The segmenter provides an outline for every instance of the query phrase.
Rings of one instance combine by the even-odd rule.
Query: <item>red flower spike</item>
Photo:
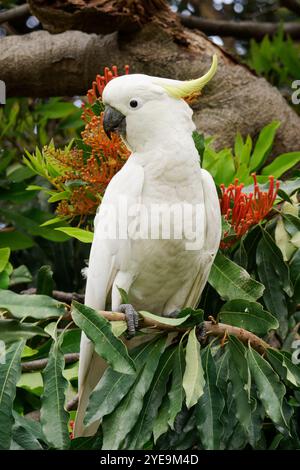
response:
[[[261,190],[258,184],[256,174],[252,174],[254,185],[254,192],[247,194],[242,192],[244,184],[239,184],[237,179],[226,188],[224,184],[220,185],[222,196],[220,200],[221,212],[224,217],[231,225],[235,233],[235,237],[228,242],[224,241],[221,242],[221,248],[225,249],[231,246],[248,231],[250,227],[257,224],[266,217],[266,216],[272,208],[275,201],[280,184],[278,180],[274,186],[274,176],[269,177],[270,184],[267,192]],[[228,236],[228,232],[225,232],[224,237]]]

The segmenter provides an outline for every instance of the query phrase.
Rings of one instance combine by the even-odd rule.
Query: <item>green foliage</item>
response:
[[[199,146],[199,141],[202,142],[200,134],[194,133],[193,135],[196,147],[202,161],[202,167],[211,173],[217,185],[224,184],[226,186],[233,182],[236,178],[247,186],[252,183],[251,173],[256,172],[259,183],[266,183],[269,175],[279,178],[285,173],[300,162],[300,153],[299,151],[282,154],[276,157],[269,165],[265,166],[266,161],[271,151],[277,130],[281,124],[277,121],[274,121],[263,128],[258,135],[254,145],[252,139],[249,135],[244,139],[238,131],[236,136],[233,149],[227,148],[218,151],[213,148],[213,138],[205,139],[204,148]]]
[[[232,245],[218,252],[198,309],[185,308],[176,318],[159,317],[159,323],[167,329],[145,328],[138,333],[139,346],[128,350],[124,338],[126,321],[108,321],[96,311],[77,302],[71,308],[53,298],[54,289],[82,292],[83,284],[80,273],[92,242],[93,232],[68,225],[65,219],[53,217],[51,205],[65,200],[73,188],[81,187],[82,181],[55,191],[46,182],[60,175],[60,166],[47,161],[44,147],[52,136],[50,128],[55,127],[55,146],[70,148],[70,140],[78,135],[80,110],[58,98],[46,101],[11,100],[0,112],[0,133],[5,141],[0,155],[1,217],[3,224],[0,230],[0,336],[5,345],[0,344],[0,448],[5,449],[191,449],[236,449],[299,448],[300,365],[295,362],[293,343],[299,338],[300,228],[298,195],[300,178],[281,183],[276,205],[259,226],[254,226]],[[253,143],[251,136],[237,135],[232,149],[213,150],[212,141],[194,132],[195,144],[204,168],[211,172],[217,184],[230,184],[237,178],[246,185],[252,183],[251,172],[257,172],[261,189],[271,173],[278,178],[299,163],[300,152],[278,155],[271,164],[267,164],[279,123],[273,122],[263,128]],[[95,437],[70,439],[70,420],[74,420],[74,412],[69,412],[66,405],[78,392],[78,362],[68,363],[64,354],[78,353],[81,330],[94,342],[96,351],[109,365],[91,395],[84,420],[85,425],[101,422]],[[212,318],[229,326],[243,328],[272,345],[262,355],[251,345],[231,335],[223,339],[204,332]],[[281,48],[282,60],[294,62],[287,56],[283,38],[277,39],[278,51],[273,50],[269,65],[274,68],[274,58]],[[140,317],[147,323],[158,320],[158,316],[141,310]],[[32,411],[41,412],[41,422],[34,422],[25,416]],[[29,370],[28,361],[45,361],[39,370]],[[27,287],[36,287],[36,294],[19,293]],[[28,151],[25,165],[21,158],[25,147]],[[224,220],[224,232],[232,230],[231,225]],[[100,107],[94,104],[94,113],[99,117]],[[84,156],[88,149],[82,148]]]
[[[300,67],[299,63],[300,53],[299,47],[290,37],[286,38],[282,29],[271,39],[267,36],[259,43],[254,40],[250,40],[250,47],[247,62],[258,74],[262,75],[270,81],[274,86],[284,86],[288,83],[300,78]]]

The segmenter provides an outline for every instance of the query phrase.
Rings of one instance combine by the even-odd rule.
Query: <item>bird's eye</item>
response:
[[[132,99],[129,104],[130,104],[130,107],[133,108],[137,108],[139,103],[138,102],[136,99]]]

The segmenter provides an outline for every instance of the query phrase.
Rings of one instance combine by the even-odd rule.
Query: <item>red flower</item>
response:
[[[117,66],[113,65],[111,70],[107,67],[105,67],[103,76],[98,74],[92,84],[92,89],[88,90],[87,96],[89,103],[92,104],[100,97],[101,99],[103,91],[105,87],[112,79],[117,77],[119,76]],[[126,75],[129,74],[129,65],[125,65],[124,69]]]
[[[279,188],[279,181],[276,181],[276,185],[274,185],[274,176],[269,176],[270,185],[268,191],[262,191],[258,186],[256,175],[252,174],[254,182],[254,192],[247,194],[242,192],[244,184],[238,184],[238,179],[226,188],[222,183],[221,188],[222,196],[220,200],[221,212],[225,219],[229,222],[235,233],[235,237],[226,242],[226,240],[221,242],[221,248],[228,248],[238,239],[249,230],[250,227],[257,224],[266,217],[266,216],[272,208]],[[228,230],[224,235],[224,240],[229,234]]]

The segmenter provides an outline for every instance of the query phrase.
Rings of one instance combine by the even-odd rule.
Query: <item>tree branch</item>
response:
[[[26,16],[31,13],[30,12],[29,6],[28,4],[24,4],[10,9],[2,12],[0,12],[0,24],[18,19]]]
[[[208,70],[214,52],[219,56],[219,65],[217,75],[205,89],[200,99],[194,105],[194,120],[198,129],[208,135],[216,136],[215,145],[220,148],[232,145],[237,131],[255,136],[262,127],[274,120],[283,122],[277,133],[273,151],[274,155],[299,150],[300,144],[300,119],[284,100],[279,91],[263,79],[255,76],[247,67],[237,64],[235,60],[222,51],[198,31],[184,30],[187,46],[174,39],[170,33],[153,24],[148,24],[140,31],[131,35],[113,33],[105,36],[74,31],[51,35],[46,31],[39,31],[20,36],[3,37],[0,42],[0,79],[6,83],[7,96],[25,96],[40,97],[85,95],[97,73],[102,73],[105,66],[116,64],[120,70],[128,63],[132,72],[178,79],[186,79],[198,77]]]
[[[41,370],[45,368],[47,366],[48,362],[48,358],[45,358],[41,359],[31,361],[23,362],[22,361],[21,368],[22,372],[28,372]],[[66,364],[71,364],[78,361],[79,359],[79,353],[70,353],[64,355],[65,363]]]
[[[212,20],[194,16],[189,16],[178,14],[179,17],[182,24],[186,27],[199,30],[209,35],[213,35],[234,37],[242,39],[247,39],[254,38],[260,40],[266,35],[272,36],[275,34],[283,27],[283,31],[295,39],[300,39],[300,23],[296,22],[289,22],[282,25],[278,23],[264,22],[240,21]]]
[[[73,300],[75,300],[82,303],[84,302],[84,294],[72,293],[57,290],[53,290],[52,295],[53,298],[59,301],[67,304],[71,304]],[[30,288],[25,290],[24,290],[20,293],[23,294],[30,295],[34,295],[38,292],[36,288]]]
[[[254,334],[242,328],[237,327],[221,323],[215,323],[211,321],[204,321],[203,323],[205,335],[208,335],[222,338],[226,335],[232,335],[238,338],[238,339],[247,346],[249,342],[252,348],[261,354],[262,354],[271,346]],[[164,324],[159,321],[159,315],[156,320],[145,318],[142,319],[142,327],[150,327],[168,331],[187,331],[185,329]],[[125,321],[126,319],[125,314],[118,312],[111,312],[100,310],[99,313],[109,321]]]

